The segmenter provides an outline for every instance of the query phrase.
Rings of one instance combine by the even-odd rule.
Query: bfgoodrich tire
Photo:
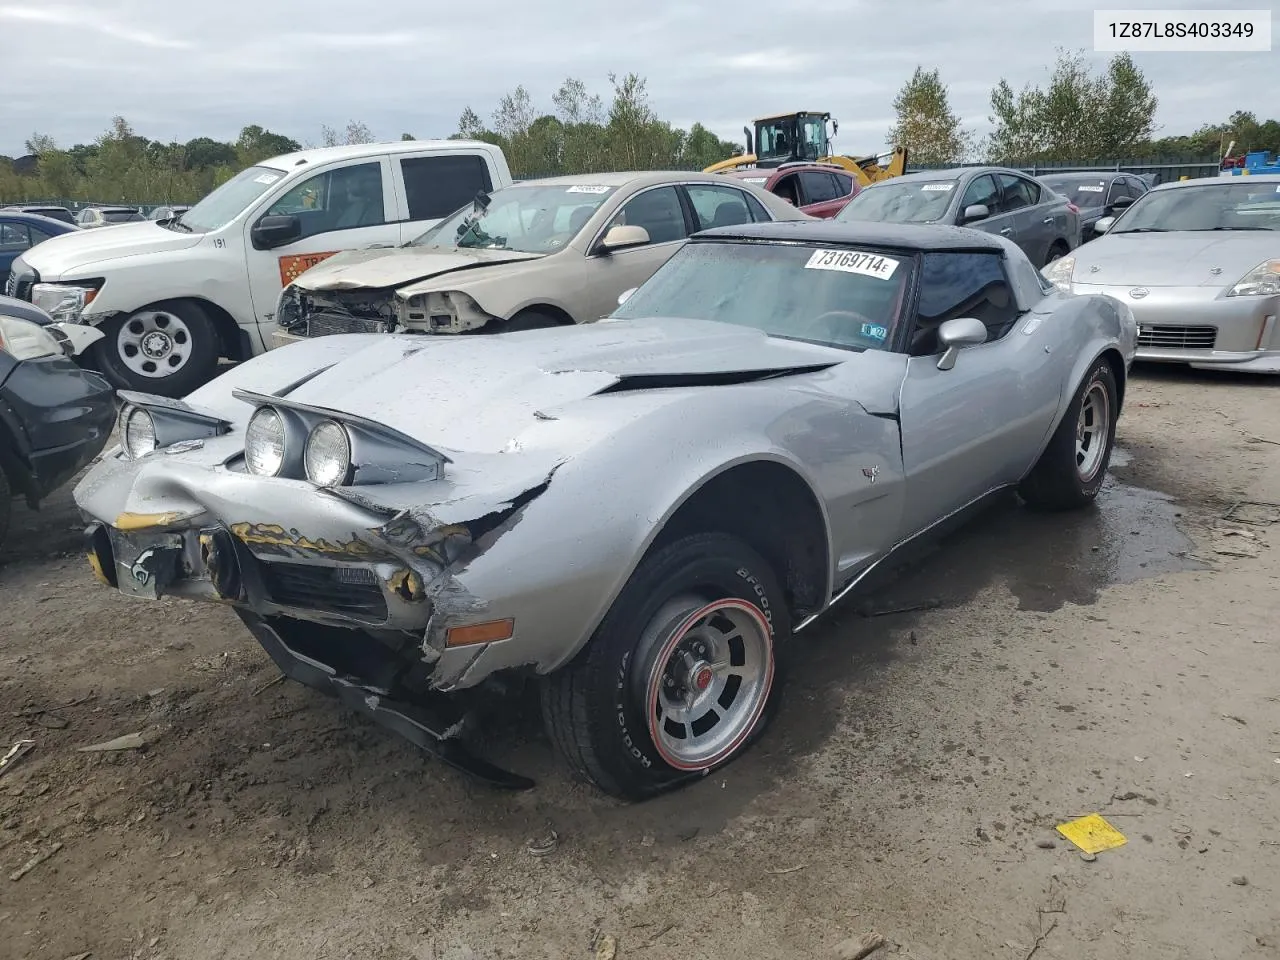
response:
[[[757,553],[737,538],[718,533],[692,535],[663,547],[643,560],[584,649],[574,661],[546,679],[542,694],[543,717],[551,739],[576,773],[610,794],[628,800],[644,799],[729,762],[760,734],[771,717],[779,675],[776,650],[791,634],[790,616],[774,572]]]
[[[1045,510],[1065,510],[1083,507],[1095,499],[1104,481],[1114,443],[1118,402],[1118,391],[1114,373],[1106,359],[1099,358],[1086,376],[1036,465],[1018,489],[1029,506]]]
[[[183,397],[213,377],[221,351],[221,342],[214,323],[199,305],[190,301],[174,300],[155,304],[103,324],[104,337],[93,345],[94,357],[100,370],[115,387],[170,397]]]

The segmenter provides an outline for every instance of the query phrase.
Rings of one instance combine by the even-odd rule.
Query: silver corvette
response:
[[[728,762],[759,734],[771,712],[778,654],[795,649],[789,639],[907,543],[940,530],[997,491],[1015,486],[1034,507],[1065,510],[1090,504],[1106,472],[1137,334],[1129,308],[1109,296],[1063,296],[1044,280],[1014,243],[960,228],[804,222],[737,226],[698,234],[605,321],[495,336],[335,335],[298,343],[250,360],[179,401],[125,393],[121,449],[107,454],[74,491],[87,518],[90,561],[102,581],[134,597],[180,596],[230,604],[286,675],[334,695],[448,761],[501,786],[528,787],[527,779],[489,764],[463,747],[478,697],[522,677],[538,677],[549,735],[577,772],[617,796],[640,799]]]
[[[1140,326],[1137,359],[1253,373],[1280,373],[1280,174],[1245,177],[1209,178],[1169,183],[1152,189],[1116,217],[1103,217],[1093,228],[1103,236],[1044,268],[1045,275],[1062,289],[1082,294],[1108,294],[1129,304]]]

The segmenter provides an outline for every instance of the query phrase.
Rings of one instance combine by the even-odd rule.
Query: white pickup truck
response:
[[[340,251],[397,244],[413,239],[484,192],[511,185],[511,175],[501,148],[478,141],[442,140],[367,144],[306,150],[270,159],[240,172],[178,218],[126,224],[54,237],[31,249],[13,263],[7,293],[40,306],[61,322],[97,325],[105,335],[90,350],[90,360],[116,387],[175,397],[185,395],[213,376],[219,358],[245,359],[269,349],[280,290],[303,271]]]

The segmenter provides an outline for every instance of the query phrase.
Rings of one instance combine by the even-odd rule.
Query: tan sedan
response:
[[[340,333],[389,332],[461,333],[484,328],[485,332],[501,332],[592,321],[610,314],[622,293],[643,283],[696,231],[751,222],[813,219],[776,196],[754,186],[718,175],[686,172],[596,173],[524,182],[481,196],[410,243],[394,248],[364,249],[335,255],[302,274],[282,292],[277,314],[276,346],[308,337]]]

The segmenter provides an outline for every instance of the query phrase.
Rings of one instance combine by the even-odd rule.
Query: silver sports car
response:
[[[1061,289],[1083,294],[1108,294],[1129,304],[1140,327],[1137,356],[1141,360],[1182,363],[1197,367],[1261,373],[1280,373],[1280,191],[1280,174],[1232,178],[1210,178],[1169,183],[1152,189],[1117,217],[1099,219],[1094,230],[1105,235],[1043,269],[1046,276]]]
[[[811,222],[733,226],[696,235],[605,321],[493,336],[333,335],[286,346],[242,364],[180,401],[123,393],[120,449],[105,456],[75,490],[99,579],[133,597],[195,597],[231,605],[286,675],[330,693],[453,763],[501,785],[529,784],[462,748],[471,697],[520,677],[538,676],[549,735],[573,767],[609,793],[639,799],[730,761],[765,727],[780,654],[805,626],[907,543],[937,531],[997,490],[1016,487],[1032,506],[1056,510],[1088,505],[1103,484],[1137,333],[1128,307],[1112,298],[1059,294],[1009,240],[962,228]]]

